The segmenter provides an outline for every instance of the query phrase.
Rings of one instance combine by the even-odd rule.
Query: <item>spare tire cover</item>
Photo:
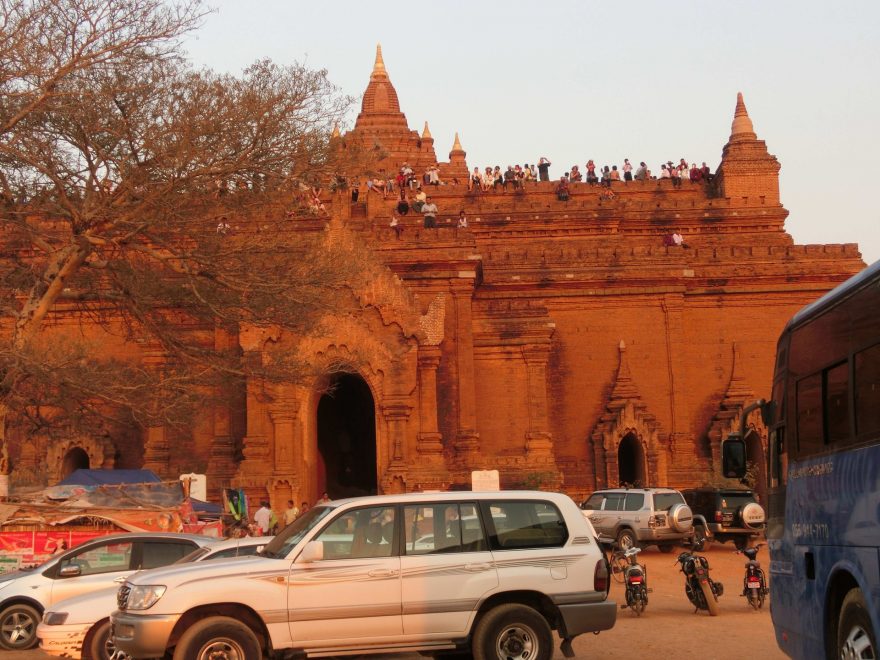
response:
[[[756,529],[762,527],[765,522],[765,513],[761,505],[756,502],[750,502],[742,507],[740,511],[740,517],[743,525],[749,528]]]
[[[693,516],[691,508],[685,504],[680,503],[672,506],[669,511],[668,515],[671,527],[678,532],[688,532],[693,526]]]

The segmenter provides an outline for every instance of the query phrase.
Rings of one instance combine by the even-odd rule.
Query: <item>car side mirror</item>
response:
[[[323,560],[324,556],[324,547],[322,541],[310,541],[305,547],[299,557],[298,562],[301,563],[309,563]]]
[[[71,564],[60,568],[58,572],[58,576],[62,578],[76,577],[82,575],[82,570],[80,566],[76,564]]]
[[[722,468],[723,476],[729,478],[737,478],[742,479],[746,474],[746,446],[744,441],[739,435],[730,435],[722,445]]]

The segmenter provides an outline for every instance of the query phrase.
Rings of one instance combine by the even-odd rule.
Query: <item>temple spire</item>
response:
[[[452,152],[462,152],[464,151],[460,142],[459,135],[456,131],[455,136],[454,143],[452,147]]]
[[[433,139],[429,129],[428,122],[426,121],[424,125],[424,129],[422,135],[422,139]]]
[[[331,136],[331,138],[338,138],[340,137],[340,133],[339,126],[338,122],[335,122],[334,125]]]
[[[371,75],[371,79],[382,78],[388,77],[382,54],[381,44],[377,44],[375,61],[373,70]]]
[[[749,117],[744,101],[742,93],[738,91],[734,118],[731,129],[731,139],[740,136],[754,138],[756,137],[751,119]]]

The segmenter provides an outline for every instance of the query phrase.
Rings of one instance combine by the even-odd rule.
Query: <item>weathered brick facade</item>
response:
[[[553,183],[530,183],[524,191],[469,192],[465,183],[469,168],[457,137],[449,162],[439,164],[445,182],[458,177],[461,185],[441,185],[430,191],[440,210],[438,229],[423,229],[420,216],[406,215],[401,237],[388,226],[395,200],[362,188],[359,202],[352,204],[347,191],[328,195],[329,221],[290,221],[289,231],[331,231],[367,244],[379,267],[356,286],[360,307],[328,322],[321,338],[302,339],[261,329],[244,329],[237,338],[218,334],[216,342],[235,342],[258,358],[268,341],[298,343],[327,374],[347,364],[369,390],[346,400],[373,407],[357,419],[374,420],[374,428],[340,431],[328,439],[318,418],[323,388],[331,374],[312,385],[266,386],[250,382],[240,408],[214,411],[195,423],[192,438],[170,443],[164,428],[144,431],[142,452],[130,450],[131,441],[79,441],[92,464],[145,465],[167,476],[206,469],[211,491],[228,482],[244,486],[257,498],[268,494],[277,509],[289,498],[312,501],[326,488],[335,489],[353,472],[373,478],[377,491],[448,488],[468,483],[471,469],[500,469],[503,486],[534,485],[563,489],[575,496],[624,480],[657,485],[689,486],[707,482],[719,471],[719,446],[746,401],[769,394],[776,338],[793,312],[864,267],[856,244],[796,246],[783,226],[788,212],[779,204],[778,161],[757,138],[740,95],[729,140],[712,185],[654,180],[613,184],[614,199],[603,198],[600,187],[574,183],[569,202],[557,201]],[[337,138],[341,145],[381,143],[388,155],[380,166],[391,175],[406,161],[419,173],[437,161],[430,131],[411,132],[379,54],[354,130]],[[751,441],[755,460],[767,438],[757,418]],[[688,247],[664,246],[664,235],[682,232]],[[453,228],[460,209],[469,217],[467,230]],[[57,449],[50,460],[64,460]]]

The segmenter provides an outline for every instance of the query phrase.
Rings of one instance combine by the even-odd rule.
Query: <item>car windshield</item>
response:
[[[266,557],[275,558],[285,558],[289,553],[316,524],[334,510],[334,506],[321,506],[310,509],[285,528],[269,542],[259,554]]]
[[[671,492],[667,493],[655,493],[653,496],[655,511],[668,511],[676,504],[684,503],[685,501],[681,493],[677,492]]]

